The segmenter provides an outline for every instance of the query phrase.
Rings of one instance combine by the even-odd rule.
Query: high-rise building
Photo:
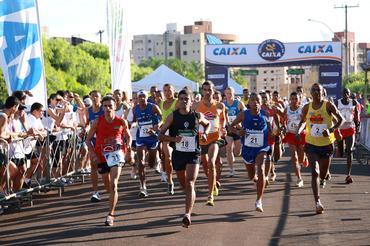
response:
[[[153,34],[135,35],[132,44],[132,53],[135,64],[139,64],[144,60],[153,57],[166,59],[177,58],[187,62],[199,62],[204,64],[205,60],[205,46],[206,44],[205,33],[211,33],[225,43],[236,42],[238,39],[236,35],[230,34],[216,34],[212,33],[212,21],[197,21],[192,25],[184,26],[184,30],[182,34],[177,28],[177,25],[173,23],[167,25],[166,31],[162,34]]]

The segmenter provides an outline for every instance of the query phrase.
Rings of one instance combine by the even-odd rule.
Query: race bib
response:
[[[105,151],[104,156],[107,162],[107,165],[110,167],[114,166],[119,165],[122,163],[124,163],[124,155],[122,150],[121,149],[111,152],[106,152]]]
[[[145,125],[140,125],[139,129],[140,133],[139,131],[139,137],[143,138],[152,136],[149,133],[149,131],[153,128],[152,124],[147,124]]]
[[[312,124],[311,127],[310,133],[312,137],[323,137],[323,131],[327,129],[327,125],[325,124]]]
[[[264,137],[263,133],[250,133],[249,135],[245,137],[244,145],[248,147],[256,148],[261,147],[263,147],[264,143]]]
[[[176,150],[182,152],[195,152],[196,144],[196,136],[191,132],[184,131],[184,132],[179,131],[179,136],[183,137],[182,138],[181,142],[177,143],[176,144]]]
[[[297,133],[298,129],[298,126],[300,121],[299,120],[293,121],[295,120],[292,120],[288,122],[287,128],[288,132],[293,133]]]
[[[229,125],[230,124],[235,120],[237,116],[228,116],[229,123],[228,121]]]

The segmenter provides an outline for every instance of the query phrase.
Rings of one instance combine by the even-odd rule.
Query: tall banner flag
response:
[[[27,104],[37,101],[45,105],[47,96],[46,91],[45,76],[43,66],[42,43],[39,26],[39,22],[37,4],[36,0],[1,0],[0,5],[0,65],[7,85],[9,96],[13,91],[20,90],[29,90],[34,96]]]
[[[111,75],[112,81],[112,90],[120,89],[126,92],[128,97],[131,98],[132,93],[131,78],[130,65],[129,40],[127,28],[127,24],[124,13],[124,0],[108,0],[107,5],[107,22],[108,38],[110,54]]]

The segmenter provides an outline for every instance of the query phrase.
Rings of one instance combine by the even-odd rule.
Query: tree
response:
[[[349,77],[343,80],[343,87],[350,89],[351,92],[364,94],[365,90],[365,73],[363,72],[359,72],[361,73],[351,74],[350,73]]]

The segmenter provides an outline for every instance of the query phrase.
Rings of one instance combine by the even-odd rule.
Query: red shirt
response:
[[[125,153],[125,147],[123,139],[126,134],[126,130],[124,122],[122,118],[116,116],[111,123],[107,122],[104,115],[100,115],[98,119],[97,127],[96,132],[96,138],[95,151],[101,163],[106,161],[103,155],[103,151],[109,152],[116,150],[116,145],[121,145]]]

